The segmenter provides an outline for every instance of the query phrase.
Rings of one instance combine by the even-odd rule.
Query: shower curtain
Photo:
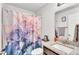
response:
[[[31,55],[32,50],[33,50],[42,46],[40,35],[41,31],[41,20],[39,16],[28,15],[24,12],[17,10],[19,11],[7,8],[3,8],[3,26],[2,24],[3,28],[3,33],[2,31],[3,39],[3,52],[4,50],[6,54],[9,55]]]

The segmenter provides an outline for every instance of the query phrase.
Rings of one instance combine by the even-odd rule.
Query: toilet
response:
[[[43,55],[43,49],[41,48],[37,48],[35,49],[30,53],[33,55]]]

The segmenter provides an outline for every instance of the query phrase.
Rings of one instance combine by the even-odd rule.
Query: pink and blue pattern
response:
[[[42,46],[40,35],[41,31],[41,23],[40,19],[41,21],[40,17],[36,16],[28,16],[22,12],[18,11],[15,11],[11,10],[12,12],[11,11],[12,15],[12,20],[11,18],[12,22],[12,23],[7,22],[9,23],[5,23],[3,24],[4,28],[4,32],[5,30],[3,38],[4,36],[5,38],[3,39],[6,39],[7,44],[3,50],[4,51],[8,54],[6,55],[25,55],[23,54],[27,55],[31,55],[31,51]],[[9,10],[5,8],[3,9],[3,13],[4,11],[3,16],[5,13],[6,17],[8,17],[11,16]],[[8,22],[8,19],[7,18],[2,20],[5,20],[3,21],[7,20]]]

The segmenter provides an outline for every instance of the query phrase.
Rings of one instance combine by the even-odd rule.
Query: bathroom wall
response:
[[[67,31],[68,30],[66,34],[68,35],[69,40],[73,41],[75,29],[75,25],[78,24],[79,24],[79,4],[77,5],[75,5],[71,7],[65,9],[56,13],[56,21],[58,21],[57,25],[58,24],[57,26],[62,27],[67,27]],[[61,18],[61,17],[65,16],[66,16],[66,22],[62,23],[64,22],[60,22]]]
[[[41,36],[43,39],[44,35],[48,35],[48,36],[50,40],[54,39],[55,29],[55,10],[56,4],[54,3],[50,4],[52,3],[48,4],[41,8],[35,13],[40,16],[41,16],[42,20],[41,19],[42,27],[42,34]]]

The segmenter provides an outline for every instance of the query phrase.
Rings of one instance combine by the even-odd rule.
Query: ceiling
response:
[[[48,3],[6,3],[17,7],[18,7],[28,10],[33,11],[34,12],[38,10],[42,7],[46,5]]]

